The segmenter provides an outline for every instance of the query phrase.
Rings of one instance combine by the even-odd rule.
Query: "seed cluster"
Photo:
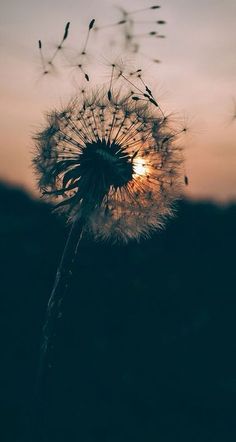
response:
[[[35,136],[37,152],[34,162],[39,178],[39,187],[44,194],[51,198],[60,198],[55,210],[65,213],[70,221],[81,218],[85,220],[87,230],[91,232],[95,238],[127,241],[145,236],[162,225],[166,216],[171,214],[172,201],[179,195],[182,179],[182,159],[181,150],[176,144],[176,134],[169,128],[166,120],[150,102],[134,101],[130,94],[124,96],[120,93],[113,93],[110,97],[105,91],[97,91],[89,94],[84,90],[63,109],[51,112],[47,117],[47,126]]]

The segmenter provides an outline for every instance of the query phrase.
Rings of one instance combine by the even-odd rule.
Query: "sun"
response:
[[[142,158],[138,157],[140,158],[136,158],[133,163],[133,167],[135,174],[135,175],[142,176],[146,175],[147,171],[147,168],[145,162]]]

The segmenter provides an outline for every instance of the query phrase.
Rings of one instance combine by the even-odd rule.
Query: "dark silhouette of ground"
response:
[[[177,217],[169,222],[166,230],[157,233],[149,240],[123,247],[97,244],[85,239],[81,245],[76,271],[73,276],[71,288],[64,303],[63,314],[56,337],[53,358],[54,362],[47,379],[45,390],[46,412],[44,427],[44,441],[57,442],[77,441],[86,442],[227,442],[236,440],[236,345],[235,236],[236,204],[223,208],[209,203],[184,201],[179,204]],[[46,306],[67,232],[64,222],[50,213],[50,206],[32,199],[20,190],[7,187],[0,185],[1,284],[0,324],[1,328],[1,360],[0,413],[1,417],[0,438],[2,442],[36,442],[34,419],[34,390],[38,361],[40,337]]]

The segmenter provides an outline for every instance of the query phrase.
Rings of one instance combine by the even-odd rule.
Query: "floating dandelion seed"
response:
[[[181,165],[182,161],[181,150],[176,144],[176,135],[167,128],[166,123],[160,111],[154,112],[151,102],[140,102],[138,97],[124,96],[118,93],[109,97],[103,93],[95,92],[89,95],[84,91],[80,96],[71,101],[66,108],[49,114],[47,127],[36,136],[37,154],[34,162],[39,178],[39,186],[45,196],[53,198],[61,198],[56,207],[57,211],[64,212],[71,222],[78,221],[82,222],[85,229],[98,239],[107,239],[126,242],[130,239],[138,239],[163,225],[166,216],[171,214],[171,204],[179,194],[182,179]]]
[[[135,13],[145,12],[145,11],[158,9],[162,6],[158,5],[154,5],[154,6],[143,8],[135,10],[128,12],[128,15],[137,14]]]
[[[43,55],[42,48],[42,41],[40,40],[38,40],[38,46],[40,53],[40,58],[43,71],[44,76],[45,75],[49,73],[49,71],[46,67],[46,64],[45,59]]]
[[[143,21],[138,20],[138,22],[136,19],[135,23],[138,24],[157,24],[162,25],[166,24],[166,21],[164,20],[156,20],[158,21],[150,20],[141,20]]]
[[[51,74],[56,72],[55,61],[60,62],[59,56],[61,53],[67,62],[68,67],[73,68],[73,71],[79,72],[84,79],[88,82],[90,81],[90,73],[87,72],[88,50],[89,43],[92,32],[99,32],[108,29],[116,29],[120,35],[121,39],[116,40],[112,39],[111,44],[122,44],[123,48],[123,51],[134,54],[139,54],[148,59],[156,64],[160,62],[157,57],[151,57],[142,50],[142,43],[148,38],[155,38],[162,39],[166,37],[153,29],[149,31],[145,29],[141,32],[139,25],[145,24],[162,25],[166,23],[165,20],[136,20],[136,17],[146,11],[146,12],[159,9],[161,5],[152,6],[131,11],[127,11],[122,8],[117,8],[120,10],[121,14],[120,20],[105,24],[100,26],[95,23],[95,19],[90,20],[88,25],[87,32],[80,51],[75,60],[71,59],[71,54],[67,52],[65,45],[67,39],[68,39],[71,23],[69,22],[65,23],[64,31],[61,38],[55,48],[50,58],[45,59],[42,49],[42,44],[41,40],[38,40],[38,45],[39,49],[41,66],[43,75]],[[96,46],[96,56],[97,54],[97,44]],[[113,92],[110,90],[109,95]]]
[[[188,176],[185,175],[184,178],[184,182],[187,187],[189,183],[189,181]]]
[[[55,58],[59,52],[60,51],[62,50],[63,46],[64,43],[68,36],[69,32],[70,22],[67,22],[65,28],[64,33],[62,39],[59,44],[58,44],[56,49],[54,53],[48,63],[51,64],[52,64]]]
[[[126,20],[122,19],[124,20],[120,20],[117,22],[110,24],[99,26],[94,27],[95,32],[96,31],[104,29],[113,28],[117,26],[118,26],[122,25],[126,23]]]
[[[95,23],[95,19],[92,19],[89,24],[86,38],[81,54],[84,55],[86,55],[86,52],[89,39],[90,33],[93,28]]]
[[[44,75],[50,74],[54,72],[55,74],[55,67],[54,62],[57,55],[64,49],[63,46],[65,41],[68,37],[69,33],[70,22],[67,22],[64,31],[63,36],[61,40],[57,46],[53,54],[50,58],[51,59],[46,60],[43,54],[42,47],[42,41],[38,39],[38,46],[40,54],[40,58],[42,69],[43,76]]]
[[[155,5],[143,8],[135,10],[128,11],[121,7],[117,7],[121,13],[121,19],[116,22],[110,23],[100,26],[95,26],[94,29],[96,31],[101,31],[105,29],[121,27],[120,28],[123,35],[123,40],[124,50],[135,54],[140,52],[140,48],[143,37],[144,38],[154,37],[159,38],[164,38],[164,35],[159,36],[157,32],[153,30],[149,32],[145,31],[144,33],[136,33],[136,26],[142,24],[152,24],[163,25],[167,22],[164,20],[136,20],[136,16],[141,13],[150,11],[157,10],[162,6],[159,5]],[[150,57],[150,60],[155,62],[152,57]],[[117,42],[113,40],[113,45]]]

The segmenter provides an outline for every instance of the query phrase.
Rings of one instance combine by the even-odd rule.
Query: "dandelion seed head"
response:
[[[34,164],[38,177],[39,189],[50,199],[57,199],[56,210],[65,214],[69,222],[82,217],[88,231],[97,239],[127,242],[130,239],[138,239],[163,226],[165,219],[172,214],[172,203],[179,196],[182,183],[182,154],[175,135],[166,124],[159,110],[149,102],[132,100],[130,94],[124,95],[120,92],[113,92],[109,100],[105,91],[97,91],[90,93],[83,91],[65,107],[48,114],[46,127],[35,136],[36,152]]]

